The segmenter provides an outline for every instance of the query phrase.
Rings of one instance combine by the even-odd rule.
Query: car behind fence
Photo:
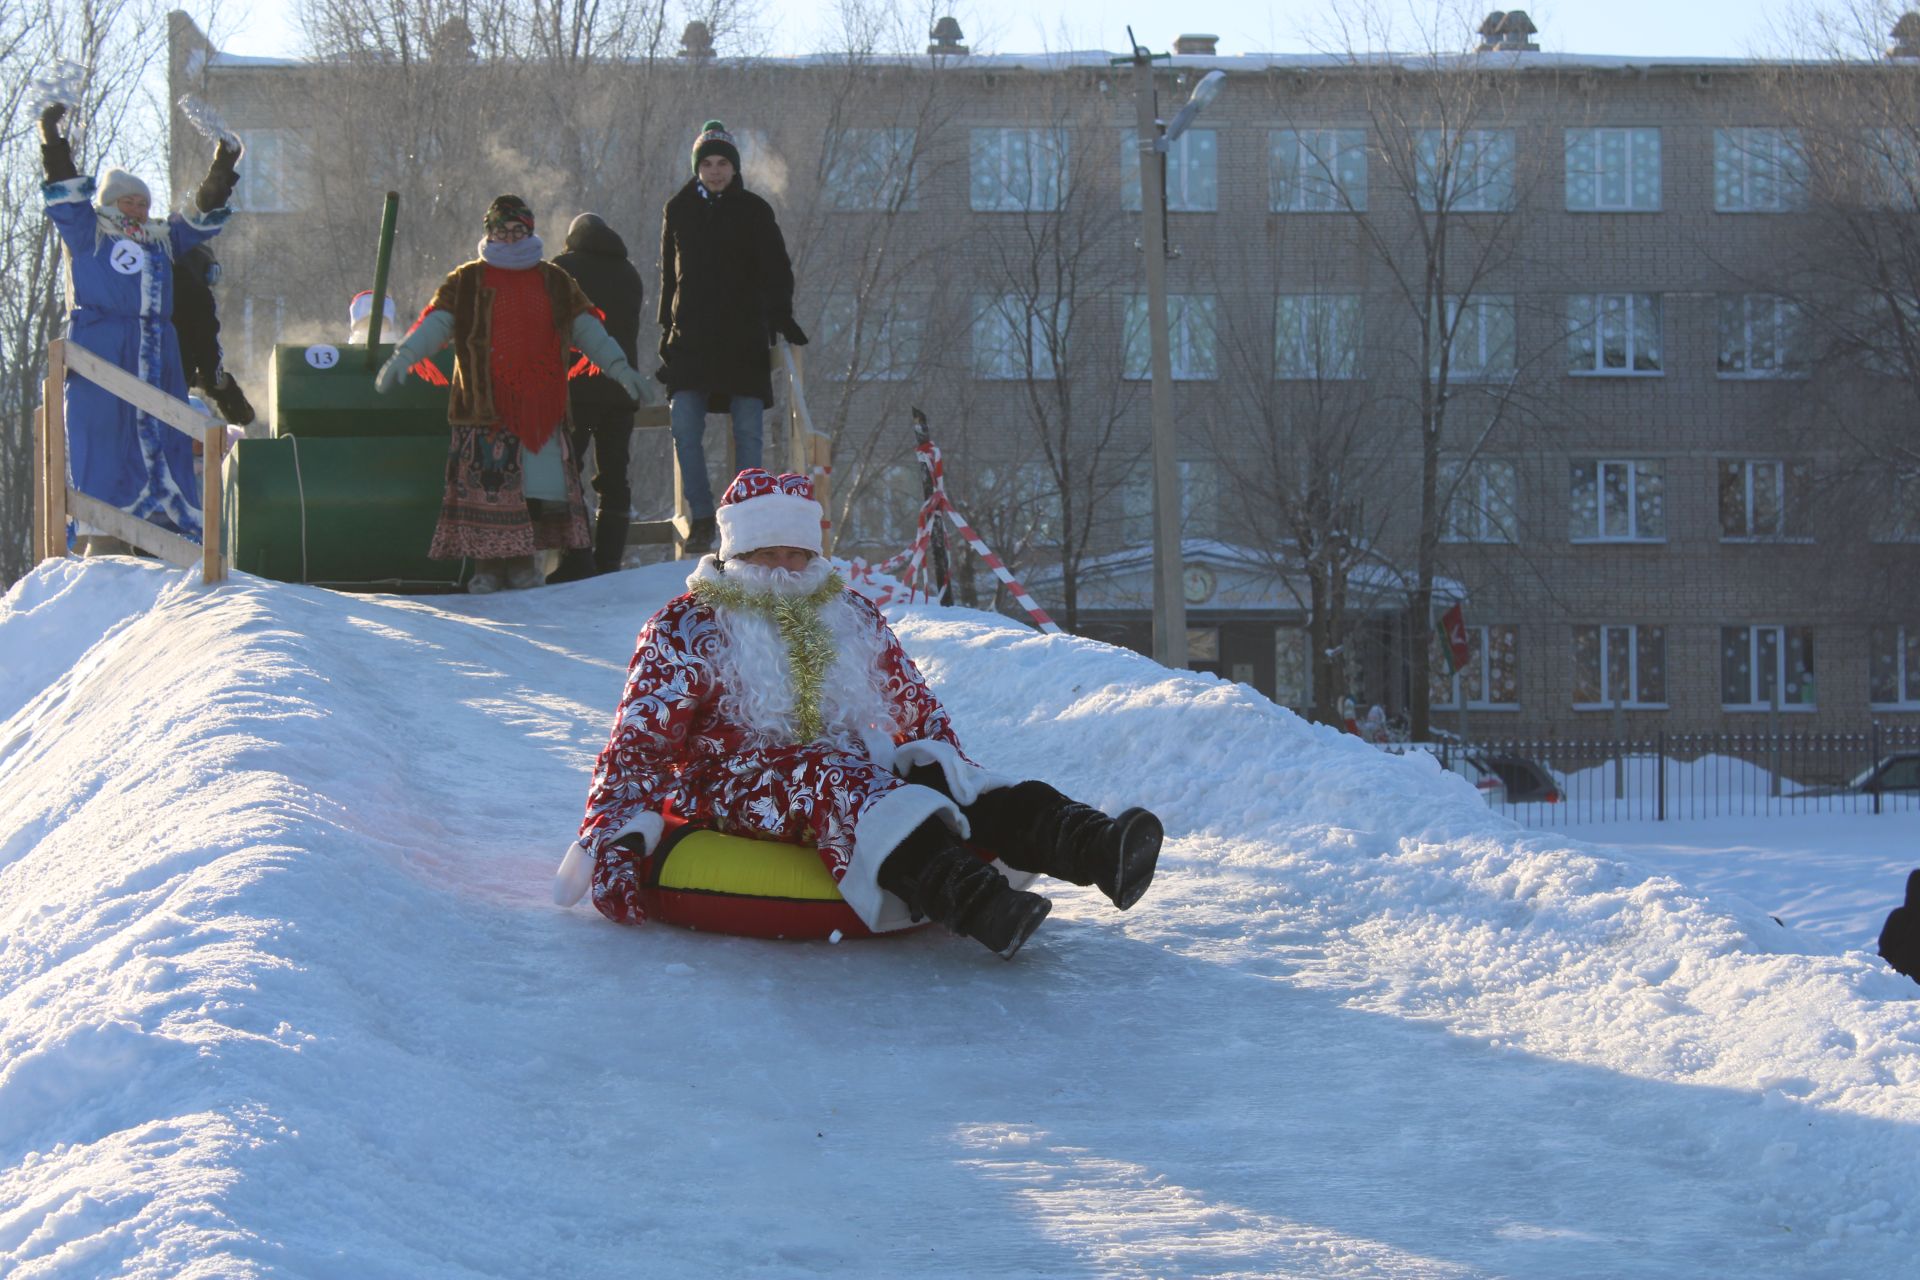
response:
[[[1470,777],[1505,778],[1508,785],[1481,785],[1491,805],[1528,827],[1576,823],[1834,812],[1879,813],[1920,809],[1920,727],[1873,725],[1856,733],[1663,733],[1637,738],[1505,738],[1388,745],[1389,751],[1430,750],[1449,769]],[[1551,779],[1553,786],[1512,786],[1515,778]]]

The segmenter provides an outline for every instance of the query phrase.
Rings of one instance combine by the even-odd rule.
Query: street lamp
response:
[[[1152,65],[1155,56],[1136,41],[1130,27],[1131,58],[1114,60],[1134,66],[1143,225],[1142,247],[1146,265],[1151,368],[1154,554],[1153,658],[1164,665],[1183,670],[1189,661],[1183,578],[1180,483],[1171,409],[1171,365],[1167,314],[1165,168],[1167,151],[1217,95],[1226,76],[1219,70],[1209,72],[1196,86],[1190,98],[1168,125],[1158,119]]]

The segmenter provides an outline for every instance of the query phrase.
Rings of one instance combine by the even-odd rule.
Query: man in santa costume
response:
[[[555,900],[570,906],[591,887],[595,907],[618,923],[644,922],[635,852],[649,853],[662,835],[664,810],[733,835],[814,845],[851,908],[877,933],[930,918],[1010,959],[1051,910],[1048,899],[1020,888],[1038,873],[1098,888],[1121,910],[1138,901],[1152,878],[1162,837],[1159,819],[1137,807],[1111,818],[1037,780],[1015,781],[993,774],[966,756],[944,710],[873,603],[845,586],[821,554],[822,510],[806,477],[752,468],[739,473],[716,511],[720,550],[703,558],[688,580],[689,590],[656,612],[642,631],[608,744],[598,759],[579,836],[560,867]]]

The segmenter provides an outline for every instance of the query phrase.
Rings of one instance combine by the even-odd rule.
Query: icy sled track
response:
[[[906,610],[899,629],[979,757],[1100,803],[1153,805],[1173,836],[1153,892],[1124,916],[1089,891],[1062,887],[1055,914],[1013,965],[933,932],[858,945],[772,944],[613,924],[551,906],[547,878],[573,830],[638,626],[685,574],[672,566],[485,599],[351,597],[246,579],[209,593],[169,569],[115,560],[43,566],[0,602],[0,1273],[10,1277],[1193,1276],[1832,1277],[1911,1274],[1920,1188],[1920,987],[1733,898],[1709,899],[1556,834],[1522,834],[1485,810],[1464,783],[1299,721],[1238,687],[976,613]]]

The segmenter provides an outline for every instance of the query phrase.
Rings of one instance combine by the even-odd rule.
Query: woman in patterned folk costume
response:
[[[478,562],[467,589],[475,593],[540,585],[539,550],[590,547],[588,521],[569,440],[568,368],[573,347],[588,357],[578,368],[603,372],[637,399],[643,384],[572,277],[543,259],[531,209],[517,196],[501,195],[486,210],[480,256],[449,273],[418,321],[376,376],[382,392],[396,388],[410,372],[439,379],[428,358],[451,341],[456,353],[448,413],[452,434],[443,505],[428,554],[439,559],[471,558]]]
[[[1049,900],[1015,886],[998,868],[1005,867],[1023,886],[1036,872],[1098,888],[1122,910],[1140,898],[1152,878],[1163,832],[1156,817],[1141,808],[1110,818],[1038,781],[1014,781],[987,772],[965,754],[945,712],[873,603],[846,588],[820,553],[822,511],[806,478],[755,469],[740,472],[717,509],[720,552],[704,557],[688,580],[689,590],[654,614],[641,633],[608,745],[598,758],[582,827],[555,880],[555,899],[568,906],[591,888],[595,907],[617,922],[642,923],[639,870],[630,853],[651,851],[663,831],[663,810],[738,836],[813,844],[854,912],[874,931],[893,930],[928,917],[1010,959],[1049,912]],[[991,866],[958,842],[961,835],[999,860]]]
[[[175,259],[219,233],[227,219],[241,149],[223,141],[188,210],[159,220],[150,217],[150,190],[140,178],[120,169],[108,169],[100,183],[78,172],[69,141],[60,131],[67,107],[53,103],[40,115],[46,209],[67,249],[70,340],[183,402],[189,395],[173,320]],[[194,472],[192,439],[79,376],[68,374],[64,400],[70,478],[76,489],[147,521],[195,539],[202,535],[200,484]]]

